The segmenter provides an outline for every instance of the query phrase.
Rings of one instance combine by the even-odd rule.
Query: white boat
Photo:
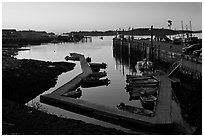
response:
[[[153,69],[153,63],[152,62],[147,60],[148,59],[144,59],[141,61],[137,61],[137,65],[136,63],[135,68],[137,71],[152,71]]]

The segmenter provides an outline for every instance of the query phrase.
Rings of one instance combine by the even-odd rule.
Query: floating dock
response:
[[[85,59],[83,55],[77,54],[73,55],[75,56],[79,56],[82,70],[82,73],[77,76],[73,79],[57,89],[53,92],[51,94],[41,95],[40,98],[40,102],[56,106],[64,109],[69,108],[76,108],[81,110],[82,111],[90,112],[93,115],[101,116],[102,117],[106,117],[110,119],[129,122],[134,123],[151,126],[164,125],[170,125],[172,124],[171,113],[171,97],[172,99],[171,83],[168,77],[166,76],[159,76],[157,77],[160,82],[160,88],[158,96],[157,104],[155,112],[155,116],[153,117],[146,116],[123,111],[118,109],[98,104],[93,103],[79,99],[75,99],[70,97],[61,96],[70,90],[73,90],[77,88],[80,84],[81,80],[85,78],[91,74],[92,73],[91,69]]]

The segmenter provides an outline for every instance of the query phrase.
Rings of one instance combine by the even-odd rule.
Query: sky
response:
[[[114,30],[120,28],[124,29],[133,28],[138,28],[149,27],[152,25],[156,28],[168,28],[167,20],[172,20],[172,29],[181,29],[181,21],[183,21],[183,26],[186,30],[186,24],[189,30],[190,22],[189,24],[190,20],[192,25],[192,30],[202,30],[202,2],[75,2],[77,3],[71,2],[2,2],[2,28],[13,28],[19,30],[43,30],[49,32],[53,32],[59,34],[64,32],[79,31],[90,31],[101,30],[99,31]]]

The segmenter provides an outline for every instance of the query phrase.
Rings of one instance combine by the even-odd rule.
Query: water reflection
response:
[[[80,87],[82,91],[82,95],[80,99],[94,103],[105,105],[111,107],[116,108],[116,106],[122,102],[126,103],[126,104],[135,106],[142,107],[139,100],[129,101],[129,96],[127,92],[126,92],[124,88],[126,84],[125,77],[125,73],[129,74],[129,69],[123,67],[123,75],[119,70],[115,68],[116,64],[112,54],[112,37],[104,37],[102,41],[98,37],[94,37],[92,43],[69,43],[49,44],[37,46],[31,46],[29,51],[20,51],[17,57],[19,59],[25,58],[28,59],[34,59],[48,61],[65,61],[65,57],[70,53],[74,53],[74,52],[85,55],[85,57],[91,57],[92,62],[104,62],[108,65],[106,69],[107,75],[105,78],[111,79],[111,83],[107,86],[100,86],[96,87],[84,88]],[[59,116],[78,119],[97,124],[105,126],[111,124],[100,122],[91,118],[86,117],[67,111],[51,106],[41,103],[43,109],[44,107],[48,113],[53,113]],[[61,74],[58,78],[56,86],[41,94],[47,94],[52,92],[73,78],[77,75],[81,73],[81,68],[80,63],[76,61],[76,65],[73,71]],[[32,104],[39,103],[39,99],[40,95],[26,104],[32,106]],[[112,127],[117,127],[112,125]]]
[[[107,75],[105,78],[111,79],[111,83],[107,86],[103,86],[84,88],[86,87],[80,87],[82,91],[82,95],[80,99],[94,103],[105,105],[114,108],[119,104],[123,102],[128,105],[135,106],[142,108],[142,106],[139,100],[129,100],[129,93],[125,91],[126,81],[126,74],[132,74],[136,73],[135,67],[137,60],[142,60],[145,56],[143,53],[130,50],[128,48],[120,49],[115,49],[112,45],[112,37],[104,37],[102,41],[98,37],[94,37],[91,43],[69,43],[49,44],[38,46],[34,46],[30,47],[30,50],[26,51],[19,51],[17,58],[22,59],[22,58],[43,60],[48,61],[65,61],[64,57],[73,52],[79,53],[85,55],[85,57],[91,57],[92,62],[104,62],[108,64],[106,69]],[[59,116],[77,119],[96,124],[101,125],[108,127],[112,127],[125,130],[121,127],[104,122],[91,118],[87,117],[48,105],[41,103],[42,107],[48,112]],[[75,62],[76,64],[75,68],[71,71],[66,73],[61,74],[58,78],[56,86],[41,94],[47,94],[52,92],[73,78],[81,72],[81,67],[79,62]],[[27,103],[31,106],[37,102],[39,102],[39,96]],[[138,131],[139,127],[136,127],[137,129],[133,126],[134,129]],[[146,133],[151,134],[151,131],[146,131]],[[142,133],[142,130],[139,130],[143,135],[145,130]]]

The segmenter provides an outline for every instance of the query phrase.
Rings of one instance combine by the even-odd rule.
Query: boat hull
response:
[[[140,100],[143,107],[143,108],[153,110],[156,104],[156,102],[157,98],[151,95],[147,96],[140,96]]]
[[[81,84],[82,89],[83,88],[87,88],[101,86],[108,86],[110,84],[110,80],[106,79],[99,79],[97,80],[83,80]]]

